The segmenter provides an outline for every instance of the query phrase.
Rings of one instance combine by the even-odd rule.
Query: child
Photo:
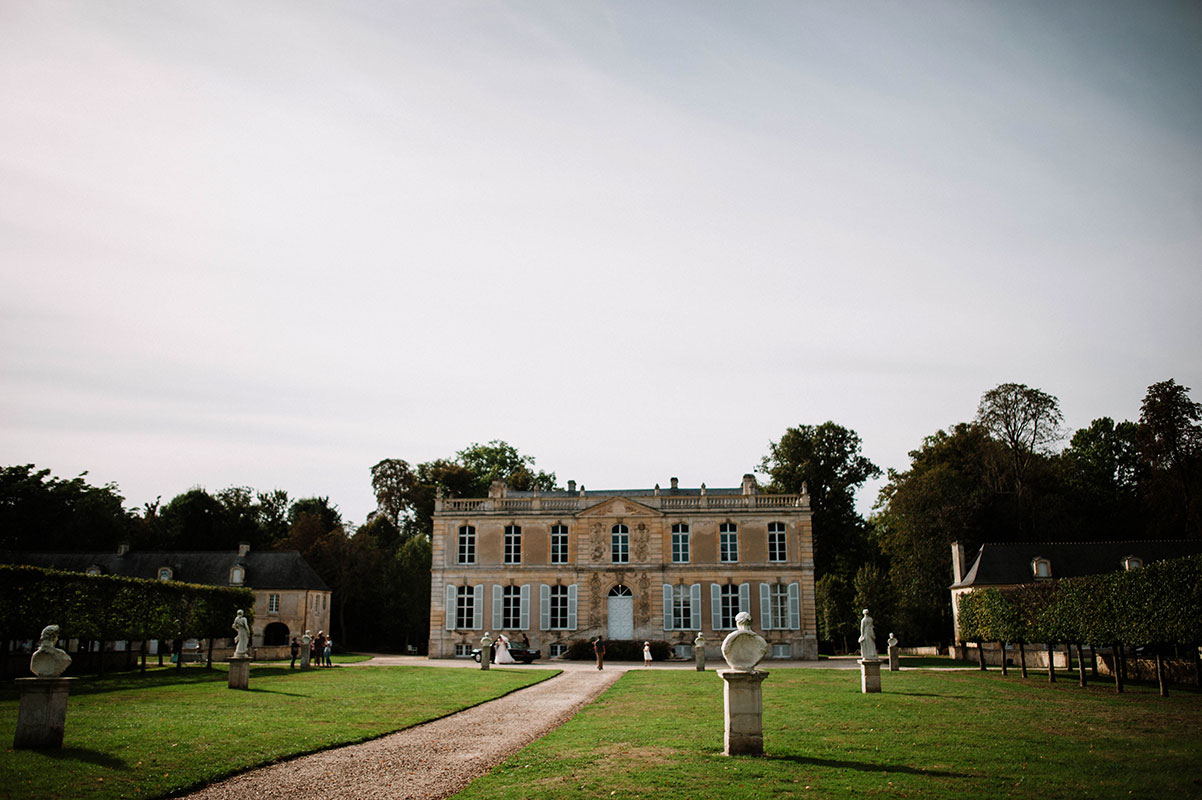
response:
[[[643,647],[644,667],[650,667],[652,659],[650,646],[648,641],[645,641]]]

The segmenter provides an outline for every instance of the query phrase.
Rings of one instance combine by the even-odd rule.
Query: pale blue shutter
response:
[[[483,623],[484,591],[484,585],[480,584],[473,587],[474,599],[473,621],[472,628],[478,630],[482,629]]]
[[[701,583],[695,583],[690,586],[690,597],[691,627],[699,633],[701,632],[702,624],[701,597]]]
[[[791,629],[796,630],[801,630],[800,609],[800,590],[799,583],[795,582],[788,585],[788,602],[789,624]]]
[[[739,611],[750,613],[750,583],[743,583],[739,585]]]
[[[502,607],[502,586],[493,584],[492,597],[492,628],[493,632],[499,632],[502,628],[503,624]]]
[[[721,604],[720,588],[718,584],[712,582],[711,587],[711,626],[714,631],[718,631],[722,629]]]
[[[662,586],[663,608],[663,630],[668,631],[673,630],[673,590],[670,584],[664,583]]]
[[[766,631],[772,629],[771,624],[772,620],[771,609],[770,589],[769,584],[761,582],[759,585],[760,606],[761,616],[760,614],[761,629]]]
[[[531,596],[529,584],[523,584],[520,588],[520,625],[519,629],[524,631],[530,629],[530,600]]]
[[[540,584],[540,630],[546,630],[550,629],[550,586],[545,584]]]
[[[457,603],[457,591],[455,585],[447,585],[445,595],[445,626],[447,630],[451,630],[455,628]]]
[[[568,628],[574,631],[577,627],[577,587],[575,583],[568,586]]]

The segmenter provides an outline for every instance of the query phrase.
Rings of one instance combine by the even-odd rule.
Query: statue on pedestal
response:
[[[861,633],[859,639],[861,650],[861,656],[862,660],[879,660],[879,656],[875,644],[875,635],[873,625],[873,620],[869,615],[869,609],[863,609],[863,616],[861,620],[860,629]]]
[[[766,655],[769,648],[767,642],[751,629],[751,615],[746,612],[739,612],[735,618],[737,629],[726,637],[722,644],[721,651],[731,669],[742,672],[754,672],[755,668]]]
[[[235,619],[231,627],[235,632],[236,641],[234,655],[235,658],[242,658],[249,657],[249,642],[251,633],[249,623],[245,616],[243,610],[237,610]]]
[[[58,648],[56,644],[59,637],[60,628],[56,625],[48,625],[41,631],[39,648],[31,655],[30,669],[33,674],[40,678],[55,678],[61,676],[73,659],[63,650]]]

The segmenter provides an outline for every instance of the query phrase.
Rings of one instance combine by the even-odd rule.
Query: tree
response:
[[[534,472],[535,457],[520,454],[516,448],[501,440],[494,440],[485,445],[473,443],[456,454],[456,461],[477,476],[479,482],[480,496],[484,495],[493,480],[503,480],[511,488],[522,491],[539,490],[548,491],[556,489],[556,477],[554,473]]]
[[[849,635],[857,630],[857,616],[854,610],[853,599],[854,589],[849,581],[837,574],[827,574],[816,581],[815,587],[818,636],[821,641],[842,646],[840,652],[849,652]]]
[[[862,519],[855,510],[855,490],[867,480],[881,476],[881,470],[861,453],[861,440],[855,432],[829,421],[817,426],[803,425],[788,429],[778,442],[769,442],[769,453],[761,460],[760,471],[770,477],[769,492],[800,493],[804,485],[808,490],[813,510],[813,533],[816,578],[835,570],[848,577],[873,553]]]
[[[221,501],[200,487],[194,487],[170,500],[157,514],[157,546],[163,549],[194,550],[227,550],[236,548],[239,540],[232,526],[230,517]]]
[[[1189,399],[1190,389],[1170,379],[1150,386],[1142,403],[1138,435],[1140,462],[1147,469],[1145,493],[1157,515],[1157,527],[1166,535],[1202,536],[1202,527],[1197,502],[1202,462],[1202,405]]]
[[[376,497],[378,510],[389,519],[399,528],[402,524],[402,517],[412,510],[414,502],[414,490],[418,479],[416,474],[407,462],[401,459],[383,459],[371,467],[371,475],[373,491]]]
[[[1023,525],[1022,503],[1028,473],[1036,456],[1050,451],[1051,446],[1062,438],[1061,428],[1063,417],[1056,397],[1023,384],[1005,383],[985,393],[978,407],[977,420],[993,437],[1005,445],[1007,454],[1006,475],[998,477],[1013,491],[1018,527]]]
[[[39,470],[31,464],[0,468],[0,549],[59,551],[76,550],[81,551],[115,549],[118,543],[131,542],[143,533],[134,516],[123,507],[124,499],[114,483],[99,487],[87,483],[85,472],[70,480],[53,477],[48,469]]]
[[[1067,496],[1070,511],[1069,522],[1076,531],[1075,539],[1115,539],[1128,538],[1141,527],[1138,503],[1138,463],[1137,424],[1127,421],[1116,423],[1108,416],[1091,421],[1090,426],[1075,432],[1068,447],[1059,456],[1057,466]]]

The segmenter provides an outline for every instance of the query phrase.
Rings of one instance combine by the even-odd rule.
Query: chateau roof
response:
[[[1132,556],[1142,559],[1144,564],[1202,553],[1202,540],[1146,540],[1137,541],[1038,543],[989,543],[982,545],[973,563],[960,582],[952,585],[952,589],[976,586],[1013,585],[1034,582],[1032,563],[1037,557],[1050,561],[1052,578],[1076,577],[1123,570],[1123,559]]]
[[[207,585],[230,586],[230,569],[236,565],[244,566],[245,576],[242,585],[248,588],[329,591],[329,587],[298,552],[249,552],[241,556],[235,551],[129,551],[120,555],[114,552],[94,553],[47,553],[10,551],[0,555],[0,562],[84,573],[91,567],[98,567],[103,574],[150,579],[157,579],[160,567],[171,567],[173,580]]]

